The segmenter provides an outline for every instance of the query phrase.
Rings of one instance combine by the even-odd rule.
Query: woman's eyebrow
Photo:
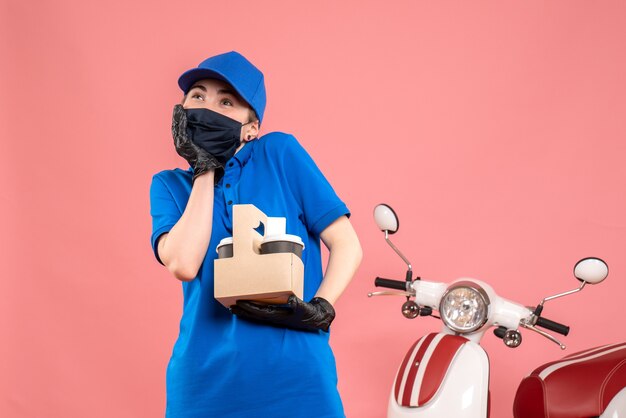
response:
[[[224,89],[220,89],[218,90],[218,94],[228,94],[237,97],[239,96],[234,90],[225,88]]]
[[[200,89],[205,92],[207,92],[207,89],[203,86],[199,84],[195,85],[194,85],[190,88],[190,92],[193,89]]]
[[[229,95],[237,100],[237,101],[242,102],[243,100],[242,98],[235,90],[227,88],[223,88],[218,90],[218,94],[222,94]]]

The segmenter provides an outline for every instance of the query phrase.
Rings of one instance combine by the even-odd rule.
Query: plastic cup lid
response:
[[[278,234],[280,235],[275,235],[267,236],[263,239],[262,243],[274,242],[281,241],[285,241],[292,242],[296,244],[301,245],[304,250],[304,246],[303,242],[300,237],[296,235],[286,234]]]
[[[225,237],[227,238],[223,238],[219,243],[216,248],[216,252],[221,246],[228,245],[232,245],[233,243],[233,238],[231,237]]]

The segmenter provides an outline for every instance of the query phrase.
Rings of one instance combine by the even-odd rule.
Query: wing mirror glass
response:
[[[601,259],[593,257],[588,257],[577,262],[574,268],[574,276],[579,280],[591,284],[596,284],[602,282],[608,275],[608,265]]]
[[[397,216],[393,209],[389,206],[385,204],[380,204],[375,207],[374,212],[374,218],[377,225],[380,230],[389,234],[395,233],[399,228],[399,221]]]

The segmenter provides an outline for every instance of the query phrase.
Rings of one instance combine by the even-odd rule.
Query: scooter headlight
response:
[[[488,318],[489,308],[490,302],[487,294],[484,289],[475,283],[462,281],[455,283],[448,288],[441,299],[439,310],[443,322],[452,330],[459,333],[469,333],[480,329],[486,322]]]

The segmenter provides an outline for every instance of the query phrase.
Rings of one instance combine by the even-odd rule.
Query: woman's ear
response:
[[[260,121],[256,120],[255,121],[250,123],[245,127],[245,131],[243,135],[243,140],[247,142],[251,141],[257,138],[258,137],[259,129],[259,122]]]

